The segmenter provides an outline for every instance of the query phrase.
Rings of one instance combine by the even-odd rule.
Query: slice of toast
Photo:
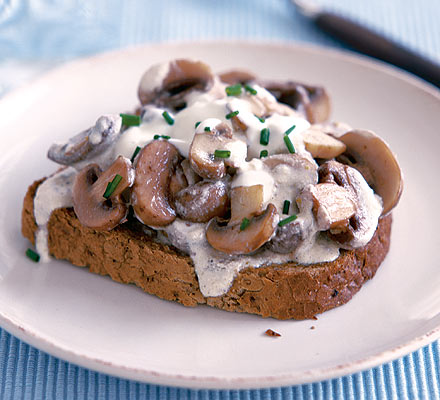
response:
[[[249,267],[240,271],[226,294],[218,297],[204,297],[200,291],[197,278],[191,258],[175,248],[156,242],[152,236],[145,233],[143,227],[132,219],[109,232],[96,231],[81,225],[72,208],[62,208],[53,211],[48,224],[48,245],[50,254],[56,258],[67,260],[75,265],[89,268],[91,272],[103,275],[109,275],[113,280],[123,283],[133,283],[147,292],[164,299],[176,301],[186,306],[195,306],[203,304],[229,311],[250,313],[280,319],[307,319],[348,302],[367,280],[373,277],[389,250],[392,219],[390,215],[381,218],[374,236],[365,247],[350,251],[342,250],[339,258],[332,262],[309,265],[299,265],[293,262],[280,265],[273,265],[256,268]],[[30,186],[25,197],[22,214],[22,234],[34,244],[37,227],[33,211],[33,201],[37,188],[45,179],[35,182]]]

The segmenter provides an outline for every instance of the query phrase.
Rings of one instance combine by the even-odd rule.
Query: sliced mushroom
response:
[[[166,140],[156,140],[145,146],[140,152],[137,158],[136,167],[136,175],[132,191],[131,200],[136,217],[144,224],[155,227],[165,226],[173,222],[177,215],[170,202],[170,182],[180,158],[177,148]]]
[[[326,91],[323,87],[317,86],[306,85],[290,81],[286,82],[266,82],[262,81],[261,85],[271,92],[279,102],[286,104],[298,111],[302,112],[311,123],[317,123],[326,121],[329,118],[331,109],[330,103],[330,99]]]
[[[261,213],[263,204],[263,185],[259,184],[258,185],[248,186],[240,186],[234,187],[231,191],[231,217],[229,222],[230,224],[241,223],[244,218],[249,218],[254,215]]]
[[[108,149],[116,140],[120,136],[122,120],[119,115],[104,115],[97,120],[94,126],[72,137],[65,143],[59,144],[55,143],[49,149],[47,154],[48,158],[60,164],[73,166],[78,169],[82,168],[94,158]]]
[[[269,241],[267,248],[274,252],[283,254],[295,252],[296,249],[307,239],[311,225],[310,219],[303,218],[299,218],[285,225],[277,227],[275,236]]]
[[[244,133],[247,131],[248,127],[246,123],[242,120],[241,116],[237,115],[236,115],[231,118],[231,121],[234,132],[239,132]]]
[[[141,79],[138,91],[139,98],[142,105],[151,103],[177,111],[186,107],[186,102],[185,98],[191,91],[199,91],[204,92],[209,90],[213,85],[214,77],[209,66],[201,62],[184,59],[178,59],[167,63],[153,66],[145,72]],[[160,83],[157,83],[159,77]]]
[[[112,229],[122,222],[126,218],[128,211],[128,206],[124,202],[121,195],[124,190],[133,184],[134,174],[130,161],[120,155],[117,159],[106,171],[102,172],[101,168],[96,164],[90,164],[84,168],[76,175],[72,191],[74,211],[82,225],[97,230],[102,230],[107,231]],[[107,199],[103,197],[109,183],[111,183],[118,173],[122,179]]]
[[[219,74],[219,77],[221,81],[225,83],[230,85],[240,83],[244,84],[250,82],[254,81],[256,78],[256,76],[250,72],[246,70],[235,69],[233,70],[226,71],[224,72]]]
[[[320,184],[308,186],[304,191],[309,191],[313,200],[313,213],[317,222],[317,226],[320,231],[332,230],[332,232],[344,232],[348,230],[350,218],[354,215],[357,209],[356,204],[351,192],[343,187],[333,183],[320,183]]]
[[[339,140],[343,142],[347,146],[344,161],[361,172],[375,192],[382,197],[383,203],[383,208],[382,215],[389,213],[397,204],[400,198],[403,188],[403,180],[401,170],[397,160],[395,156],[387,144],[378,136],[371,131],[363,130],[352,130],[339,137]],[[349,161],[354,159],[354,162]]]
[[[244,162],[247,150],[246,144],[240,140],[233,137],[231,129],[226,123],[220,123],[208,131],[199,132],[195,134],[189,150],[189,159],[191,166],[196,173],[202,177],[208,179],[219,179],[226,176],[226,166],[237,167],[237,159],[234,154],[226,158],[219,158],[215,157],[215,150],[230,150],[233,154],[237,149],[237,153],[241,153]]]
[[[338,156],[343,153],[346,149],[346,145],[341,141],[336,139],[320,130],[311,128],[304,132],[302,134],[306,150],[310,152],[314,159],[315,158],[330,159]]]
[[[228,225],[221,225],[217,218],[212,219],[208,224],[206,231],[206,238],[212,247],[222,252],[229,254],[248,254],[257,250],[269,240],[275,231],[279,218],[276,208],[271,202],[262,214],[252,217],[249,222],[249,225],[243,229],[242,223]]]
[[[201,181],[182,190],[176,195],[174,204],[178,215],[184,220],[201,223],[207,222],[215,217],[223,217],[228,211],[229,204],[228,189],[228,180],[223,179],[216,181]]]
[[[192,185],[202,180],[202,178],[198,175],[195,172],[192,168],[190,163],[188,159],[184,159],[181,164],[182,169],[186,179],[188,183],[188,185]]]
[[[178,164],[175,169],[172,175],[171,175],[169,187],[170,199],[174,199],[179,192],[185,188],[188,187],[188,182],[185,175],[182,167],[181,164]]]
[[[382,211],[382,203],[374,193],[360,173],[356,169],[333,160],[325,162],[318,170],[320,183],[325,183],[336,184],[349,191],[356,206],[356,211],[354,215],[349,218],[349,224],[345,227],[340,226],[330,227],[329,237],[340,244],[342,248],[348,249],[352,249],[360,247],[368,243],[376,230],[377,224]]]

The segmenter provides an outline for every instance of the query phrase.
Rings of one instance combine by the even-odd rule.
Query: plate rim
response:
[[[34,347],[61,359],[98,372],[141,382],[170,386],[203,389],[252,389],[304,384],[336,378],[369,369],[404,356],[440,338],[440,325],[398,346],[361,359],[325,368],[315,368],[311,370],[258,377],[241,377],[231,378],[211,376],[198,376],[158,372],[153,370],[135,368],[122,364],[116,364],[78,352],[50,342],[46,337],[38,334],[7,315],[0,308],[0,326],[10,333],[26,343]],[[68,61],[51,69],[35,79],[7,93],[0,100],[0,109],[7,103],[14,100],[35,87],[51,80],[59,74],[63,74],[89,63],[99,62],[115,55],[131,54],[145,49],[182,46],[212,46],[227,45],[253,47],[269,47],[309,53],[340,59],[369,68],[404,81],[440,101],[440,89],[405,71],[385,63],[351,51],[323,47],[318,45],[303,43],[282,41],[254,40],[234,40],[169,41],[126,47]]]

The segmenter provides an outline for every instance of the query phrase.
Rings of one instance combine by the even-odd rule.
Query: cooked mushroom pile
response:
[[[137,115],[106,116],[99,118],[95,126],[79,134],[66,143],[52,146],[47,156],[58,163],[72,166],[78,170],[73,187],[73,205],[76,214],[82,224],[96,230],[110,230],[127,221],[127,216],[132,214],[142,223],[158,231],[166,232],[177,223],[192,224],[203,232],[204,239],[214,254],[229,256],[266,253],[288,254],[289,259],[301,262],[330,261],[323,248],[353,249],[365,245],[373,235],[380,217],[390,212],[398,202],[402,188],[402,177],[398,163],[386,143],[372,132],[357,130],[342,130],[325,123],[330,115],[330,100],[324,88],[292,82],[261,81],[248,72],[235,70],[216,75],[204,63],[187,60],[175,60],[149,69],[141,79],[138,93],[141,106]],[[315,252],[318,242],[321,251]]]

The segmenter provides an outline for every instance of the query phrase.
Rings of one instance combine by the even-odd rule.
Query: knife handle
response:
[[[315,18],[315,22],[320,28],[336,38],[346,43],[354,49],[362,53],[387,62],[415,74],[436,86],[440,88],[440,66],[391,41],[381,36],[369,29],[347,19],[329,12],[320,12]]]

